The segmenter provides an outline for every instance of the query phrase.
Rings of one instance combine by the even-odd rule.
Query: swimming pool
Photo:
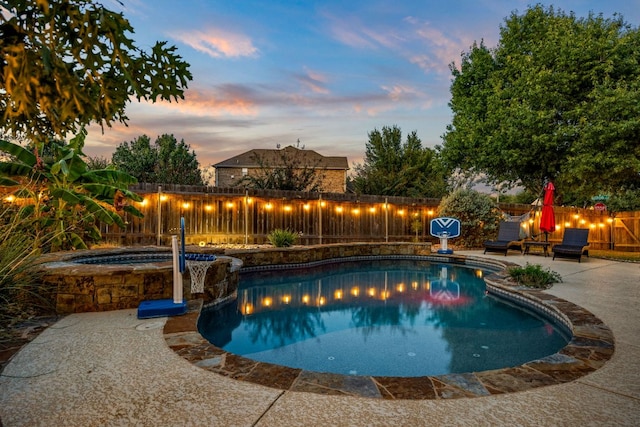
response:
[[[203,311],[198,322],[200,333],[212,344],[227,351],[253,360],[312,371],[352,375],[411,377],[483,371],[517,365],[553,354],[566,345],[570,335],[553,321],[486,293],[482,276],[487,272],[479,269],[424,261],[394,259],[389,260],[337,262],[308,268],[249,272],[241,275],[237,301]]]

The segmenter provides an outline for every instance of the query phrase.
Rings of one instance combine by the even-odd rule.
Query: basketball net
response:
[[[207,270],[214,261],[205,261],[201,260],[197,261],[187,260],[186,263],[188,268],[189,268],[191,280],[191,293],[204,293],[204,284]]]

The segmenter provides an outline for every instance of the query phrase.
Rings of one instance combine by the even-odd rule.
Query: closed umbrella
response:
[[[554,208],[553,210],[554,192],[555,188],[552,182],[548,182],[544,188],[544,194],[543,203],[539,227],[541,231],[545,233],[545,241],[548,240],[548,233],[555,231],[556,227],[555,223]]]

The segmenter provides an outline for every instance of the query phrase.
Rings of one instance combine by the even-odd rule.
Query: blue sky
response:
[[[184,99],[178,103],[130,103],[127,108],[130,126],[115,125],[102,133],[98,126],[91,126],[85,152],[89,155],[110,158],[116,146],[146,133],[153,139],[167,132],[191,146],[202,166],[213,164],[254,148],[273,148],[296,144],[328,156],[347,156],[350,165],[362,161],[369,131],[397,124],[405,134],[415,130],[425,146],[437,146],[452,119],[449,107],[451,75],[448,64],[460,62],[460,53],[468,50],[473,42],[483,40],[490,47],[497,45],[500,25],[513,12],[523,13],[532,2],[499,0],[428,1],[408,0],[247,1],[187,0],[179,2],[164,0],[124,0],[124,7],[112,0],[104,0],[109,9],[122,11],[135,30],[132,36],[138,46],[148,50],[156,41],[167,40],[190,65],[193,77]],[[640,24],[640,0],[566,1],[538,2],[585,18],[590,11],[608,18],[618,12],[634,28]]]

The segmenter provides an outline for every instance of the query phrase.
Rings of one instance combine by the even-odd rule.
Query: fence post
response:
[[[388,199],[386,196],[385,198],[384,208],[385,212],[385,242],[389,242],[388,220]]]
[[[162,225],[161,206],[161,202],[162,186],[158,185],[158,190],[157,211],[158,209],[157,216],[157,246],[161,246]]]
[[[319,233],[319,244],[322,244],[322,238],[323,240],[322,231],[322,194],[319,195],[318,206],[318,213]]]
[[[245,190],[244,207],[245,230],[244,243],[246,246],[248,243],[248,200],[249,196],[248,194],[248,190]]]

